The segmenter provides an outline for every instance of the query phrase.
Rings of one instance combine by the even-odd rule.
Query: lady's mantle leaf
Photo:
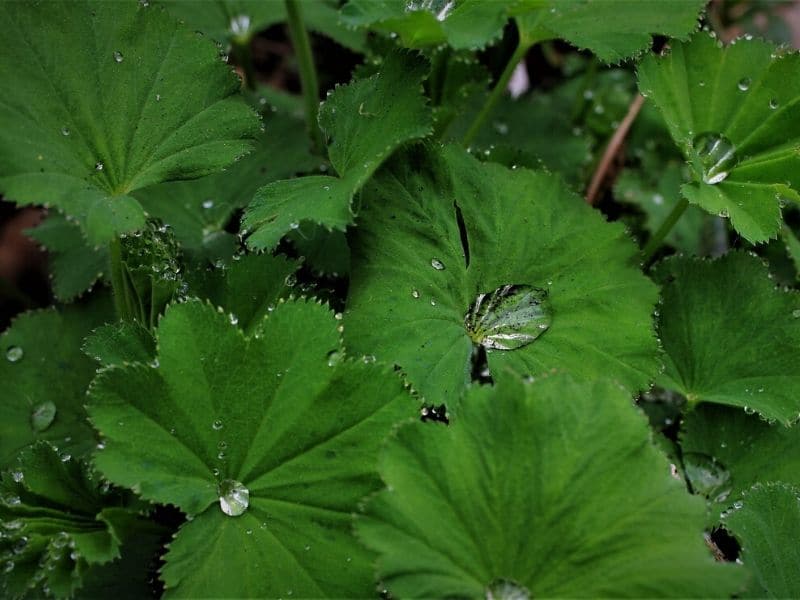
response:
[[[120,537],[115,530],[114,522],[122,519],[122,523],[134,517],[119,507],[123,497],[102,487],[97,477],[92,477],[85,466],[65,452],[60,453],[47,442],[38,442],[22,452],[13,468],[3,475],[0,506],[3,534],[0,538],[0,561],[3,565],[3,589],[12,597],[45,596],[40,587],[44,586],[57,597],[69,597],[82,582],[81,575],[88,565],[107,563],[119,556]]]
[[[138,490],[145,499],[174,504],[196,517],[183,527],[170,549],[162,575],[168,589],[181,596],[254,596],[343,597],[367,595],[372,588],[369,556],[349,533],[350,516],[359,499],[379,486],[375,470],[377,447],[395,422],[414,412],[414,406],[396,375],[378,366],[342,360],[336,321],[326,307],[306,302],[281,303],[254,336],[246,339],[225,315],[197,301],[170,306],[157,329],[158,366],[130,365],[108,369],[92,383],[89,412],[107,447],[96,455],[96,466],[113,481]],[[220,572],[219,564],[239,564],[238,569]]]
[[[694,492],[708,497],[713,503],[712,519],[718,523],[719,512],[741,500],[744,493],[755,483],[769,481],[781,481],[800,486],[800,427],[785,427],[779,424],[769,424],[757,415],[749,415],[737,408],[708,403],[698,406],[684,417],[681,439],[681,454],[687,476]]]
[[[564,369],[582,378],[611,377],[632,390],[645,386],[657,371],[657,350],[651,315],[658,295],[654,286],[634,266],[636,250],[619,224],[608,224],[553,175],[479,162],[460,149],[448,148],[441,152],[415,148],[379,173],[364,193],[366,207],[351,240],[354,254],[345,329],[348,348],[401,365],[416,388],[432,402],[452,401],[469,382],[472,352],[485,348],[492,372],[509,366],[518,372],[536,375],[551,369]]]
[[[0,188],[5,196],[22,204],[39,203],[55,205],[79,222],[93,245],[143,225],[145,213],[130,192],[166,180],[195,178],[218,170],[249,149],[246,139],[258,132],[258,117],[236,96],[239,80],[218,57],[215,46],[172,20],[162,9],[135,2],[106,2],[89,0],[66,2],[65,1],[6,2],[0,8],[6,28],[5,50],[0,57],[0,79],[7,83],[0,112]]]
[[[26,313],[18,317],[9,329],[0,336],[0,380],[2,388],[2,403],[0,407],[0,466],[7,466],[19,450],[37,440],[49,440],[65,451],[77,456],[94,447],[94,435],[86,420],[84,408],[86,389],[94,374],[95,364],[79,350],[84,337],[112,316],[110,302],[103,298],[84,305],[76,305]]]
[[[632,56],[646,48],[651,42],[651,33],[683,38],[696,29],[698,16],[707,0],[673,0],[669,3],[645,2],[638,0],[504,0],[350,0],[341,11],[343,22],[353,26],[368,27],[393,34],[407,47],[435,46],[446,43],[454,48],[469,49],[480,48],[500,38],[503,27],[510,15],[516,16],[522,36],[531,40],[564,39],[582,48],[587,48],[607,62],[619,61]]]
[[[660,334],[666,355],[666,369],[659,384],[682,393],[692,402],[704,401],[730,405],[756,411],[770,419],[777,419],[786,424],[797,418],[800,409],[800,295],[775,289],[766,269],[757,257],[735,251],[715,261],[676,258],[664,261],[659,267],[659,276],[664,282]]]
[[[329,158],[340,177],[312,176],[272,183],[259,190],[244,217],[244,226],[250,233],[247,242],[251,248],[273,249],[285,233],[298,228],[304,220],[341,230],[352,222],[351,201],[354,195],[381,164],[401,143],[428,135],[432,130],[430,109],[422,92],[421,83],[428,70],[428,62],[419,55],[407,52],[396,52],[386,57],[378,74],[336,89],[320,108],[319,121],[328,141]]]
[[[715,563],[703,544],[703,505],[670,476],[668,463],[649,441],[645,419],[631,406],[626,393],[610,383],[577,383],[561,375],[525,385],[508,378],[493,388],[474,388],[464,399],[459,417],[447,428],[416,423],[402,427],[384,450],[380,470],[387,487],[367,503],[364,516],[357,518],[356,529],[364,544],[379,553],[378,576],[394,596],[407,598],[498,597],[491,589],[503,583],[519,593],[504,598],[579,597],[726,596],[737,588],[738,577],[735,568]],[[609,436],[598,436],[599,431],[614,432]]]
[[[780,227],[780,202],[782,198],[800,199],[800,54],[779,51],[769,43],[755,40],[741,40],[723,49],[707,34],[699,34],[689,43],[676,43],[666,57],[647,56],[639,68],[640,89],[659,107],[673,137],[693,169],[694,181],[682,187],[683,197],[712,213],[730,216],[734,228],[751,242],[760,242],[776,236]]]
[[[725,525],[735,534],[742,546],[742,561],[754,572],[763,591],[760,595],[775,598],[795,598],[800,596],[800,546],[797,542],[800,537],[800,488],[781,483],[768,483],[755,485],[745,496],[741,504],[726,516]]]

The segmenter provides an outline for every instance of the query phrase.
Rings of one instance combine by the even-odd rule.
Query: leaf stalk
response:
[[[690,203],[685,198],[681,198],[659,228],[650,238],[642,251],[642,261],[646,267],[651,261],[658,248],[688,207]]]

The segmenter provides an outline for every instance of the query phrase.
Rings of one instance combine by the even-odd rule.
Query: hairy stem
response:
[[[505,91],[512,75],[517,65],[525,56],[532,44],[521,37],[517,47],[508,62],[505,68],[495,84],[487,100],[480,111],[471,124],[462,141],[463,147],[468,147],[473,141]]]
[[[681,198],[659,228],[650,238],[642,251],[642,260],[645,265],[649,264],[658,248],[659,248],[663,241],[683,214],[689,205],[688,200]]]
[[[324,148],[324,142],[317,121],[317,116],[319,104],[319,85],[313,59],[309,37],[304,24],[301,7],[297,0],[285,0],[290,34],[298,66],[304,100],[306,108],[306,117],[308,132],[316,149],[320,151]]]

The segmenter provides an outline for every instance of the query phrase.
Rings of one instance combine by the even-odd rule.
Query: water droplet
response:
[[[299,229],[299,223],[297,222],[291,222],[290,225],[289,225],[292,230],[296,230]]]
[[[416,299],[420,297],[420,293],[418,290],[414,289],[413,289],[411,293],[412,297]]]
[[[431,258],[431,266],[435,269],[440,271],[445,269],[445,267],[443,263],[439,260],[437,258],[433,258],[432,260]]]
[[[795,318],[800,318],[800,309],[795,309],[794,311],[793,309],[792,316]]]
[[[100,161],[97,161],[95,165],[95,170],[98,171],[102,171],[104,168],[104,163]]]
[[[492,582],[486,590],[486,600],[530,600],[530,594],[526,588],[508,580],[502,579]]]
[[[31,428],[36,432],[43,432],[51,425],[55,418],[57,410],[56,405],[51,401],[46,401],[35,406],[31,413],[30,420]]]
[[[291,273],[285,277],[284,283],[286,287],[293,287],[297,282],[297,278],[295,273]]]
[[[124,59],[124,58],[121,52],[117,51],[116,50],[113,54],[114,59],[117,63],[121,63]]]
[[[5,573],[9,573],[13,571],[15,567],[15,563],[14,562],[9,560],[5,564],[3,570]]]
[[[217,419],[212,424],[212,429],[216,431],[220,431],[223,427],[223,423],[221,420]]]
[[[730,171],[738,161],[735,151],[735,147],[726,137],[716,133],[702,133],[695,138],[692,144],[695,155],[695,165],[702,173],[703,181],[708,184],[717,184],[726,179]]]
[[[494,121],[494,128],[498,134],[503,135],[507,135],[509,131],[509,127],[508,124],[502,121]]]
[[[226,453],[223,451],[219,451],[217,455],[217,459],[221,461],[224,461],[226,458]]]
[[[744,77],[746,78],[742,78],[738,83],[737,86],[740,91],[747,91],[750,87],[752,80],[748,77]]]
[[[24,477],[24,475],[22,471],[18,470],[12,473],[12,477],[15,482],[19,483],[23,481]]]
[[[529,344],[541,335],[550,326],[552,319],[551,311],[547,296],[547,291],[526,285],[505,285],[489,293],[480,293],[465,317],[465,325],[469,335],[473,342],[491,350],[512,350]]]
[[[250,28],[251,18],[247,15],[239,15],[232,18],[230,22],[230,31],[236,36],[242,36],[247,34]]]
[[[371,364],[376,362],[376,357],[373,355],[365,355],[362,357],[362,361],[366,364]]]
[[[241,483],[237,481],[228,479],[221,482],[218,489],[220,507],[223,513],[229,516],[240,516],[246,511],[249,505],[249,490]]]
[[[24,352],[22,348],[18,346],[9,346],[6,352],[6,357],[8,361],[13,363],[17,362],[23,358]]]
[[[61,134],[64,136],[69,136],[71,132],[69,128],[65,126],[61,128]]]
[[[773,98],[769,101],[769,107],[774,110],[775,109],[777,109],[779,105],[779,101],[777,99]]]
[[[335,350],[329,353],[327,357],[328,359],[327,363],[329,367],[334,367],[340,363],[343,359],[343,353],[339,351]]]
[[[652,200],[654,204],[658,205],[662,205],[664,201],[664,199],[663,195],[657,193],[653,195]]]
[[[700,453],[684,453],[684,465],[685,475],[695,492],[710,498],[717,497],[730,492],[730,474],[727,470],[716,458]]]
[[[207,199],[202,202],[202,208],[207,210],[213,208],[214,206],[214,201],[211,199]]]
[[[160,94],[156,94],[156,101],[159,102],[161,101],[162,97]]]
[[[60,458],[61,462],[67,462],[71,460],[71,454],[65,452],[60,454]]]
[[[233,313],[229,313],[229,320],[232,326],[233,325],[237,325],[239,321],[238,316]]]
[[[227,442],[223,440],[222,440],[218,442],[217,446],[219,450],[225,450],[227,447]]]

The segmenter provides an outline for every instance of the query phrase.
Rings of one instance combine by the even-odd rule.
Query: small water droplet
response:
[[[505,285],[491,292],[479,294],[467,313],[464,321],[468,334],[475,344],[479,344],[490,350],[513,350],[529,344],[539,337],[551,325],[552,317],[546,290],[525,285]]]
[[[285,277],[284,283],[286,287],[291,287],[295,286],[297,282],[297,278],[295,273],[291,273]]]
[[[8,361],[13,363],[17,362],[22,359],[24,355],[24,351],[21,347],[17,346],[9,346],[6,352],[6,357]]]
[[[35,406],[31,413],[30,420],[31,428],[36,432],[41,432],[46,430],[54,421],[57,411],[56,405],[51,401],[46,401]]]
[[[431,258],[431,266],[435,269],[440,271],[445,269],[445,267],[443,263],[439,260],[437,258],[433,258],[432,260]]]
[[[251,20],[249,16],[244,14],[233,17],[230,22],[230,31],[236,36],[243,36],[247,34],[250,28]]]
[[[95,170],[98,171],[102,171],[104,168],[104,163],[100,161],[97,161],[95,165]]]
[[[744,77],[746,78],[742,78],[738,83],[737,86],[740,91],[747,91],[750,87],[752,80],[748,77]]]
[[[202,208],[207,210],[213,208],[214,206],[214,201],[211,199],[207,199],[202,202]]]
[[[777,109],[779,105],[779,101],[777,99],[773,98],[769,101],[769,107],[774,110],[775,109]]]
[[[221,482],[218,489],[220,507],[223,513],[229,516],[240,516],[246,511],[249,505],[249,490],[241,483],[234,480],[228,479]]]
[[[60,454],[60,458],[61,462],[66,462],[70,461],[72,457],[70,457],[72,456],[68,453],[65,452]]]
[[[720,134],[707,132],[699,135],[693,140],[692,147],[695,155],[694,160],[696,166],[702,173],[703,181],[708,184],[717,184],[726,179],[731,169],[737,164],[738,160],[735,151],[735,146],[724,136]]]
[[[212,422],[212,429],[216,431],[222,430],[223,426],[223,422],[219,419],[216,420]]]
[[[503,121],[494,121],[494,128],[498,134],[503,135],[507,135],[509,131],[509,125]]]
[[[17,470],[12,473],[12,477],[15,482],[19,483],[23,481],[24,477],[23,471]]]
[[[237,325],[239,321],[238,316],[233,313],[229,313],[229,322],[233,325]]]
[[[9,573],[13,571],[15,567],[15,563],[10,560],[5,563],[3,570],[5,573]]]
[[[121,52],[117,51],[116,50],[113,54],[114,59],[117,63],[121,63],[124,59],[124,58]]]
[[[418,290],[414,289],[413,289],[411,293],[412,297],[416,299],[420,297],[420,293]]]
[[[373,355],[365,355],[362,357],[362,361],[366,364],[371,364],[376,362],[376,357]]]
[[[297,222],[291,222],[290,225],[289,225],[292,230],[296,230],[299,229],[299,223]]]
[[[69,128],[66,126],[65,126],[61,128],[61,134],[64,136],[69,136],[71,132]]]
[[[800,318],[800,309],[796,309],[792,311],[792,316],[795,318]]]

